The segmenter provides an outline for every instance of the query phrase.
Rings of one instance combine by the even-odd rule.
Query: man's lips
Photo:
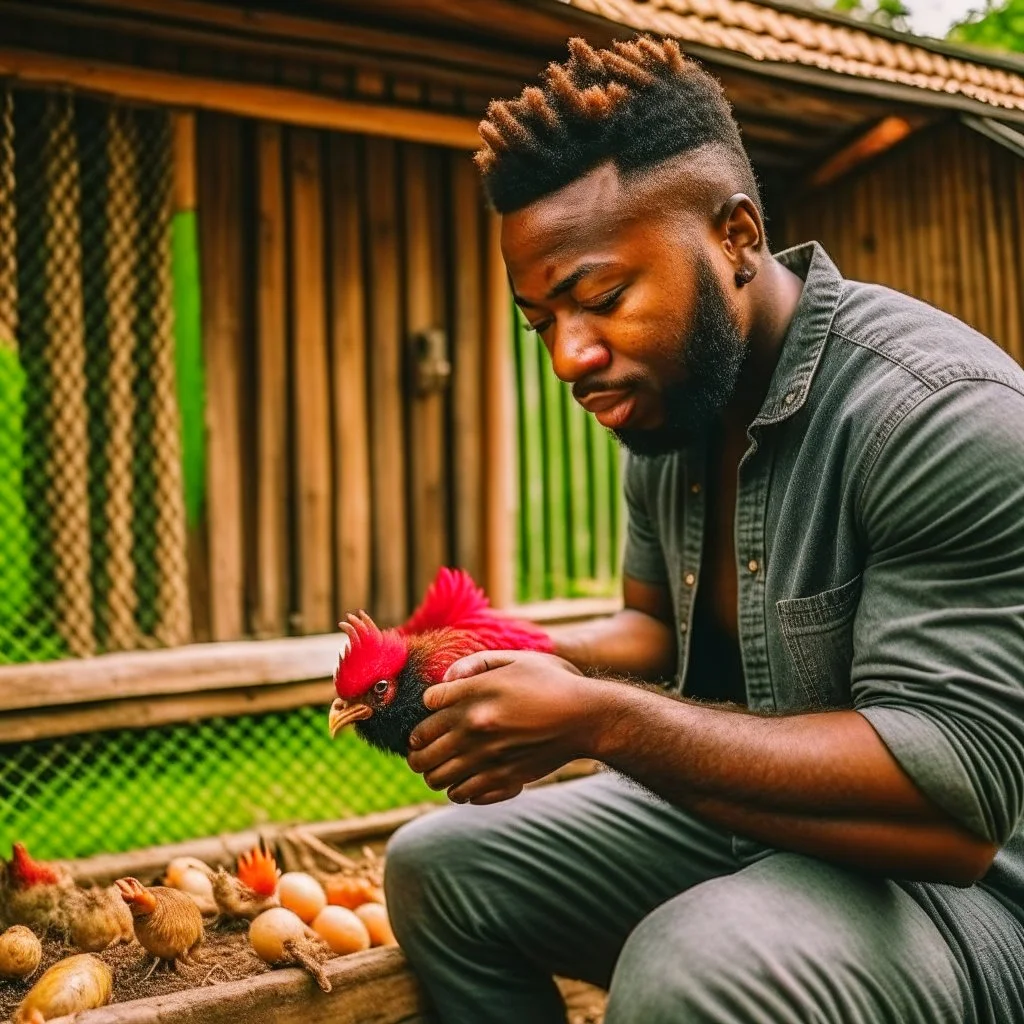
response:
[[[614,389],[612,390],[594,391],[579,400],[581,405],[596,418],[601,425],[609,429],[616,429],[622,426],[632,414],[636,403],[635,397],[630,389]]]

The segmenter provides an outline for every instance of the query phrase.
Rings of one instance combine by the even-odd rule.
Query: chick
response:
[[[131,942],[134,937],[134,919],[117,886],[112,885],[106,888],[94,888],[87,890],[73,890],[66,901],[68,935],[72,944],[84,952],[99,952],[120,942]]]
[[[232,919],[252,920],[265,910],[279,905],[277,886],[280,873],[273,855],[267,848],[257,847],[239,857],[236,877],[221,867],[213,878],[213,895],[220,913]]]
[[[34,861],[22,843],[13,843],[11,860],[6,863],[3,878],[3,890],[0,897],[4,917],[8,925],[19,924],[27,926],[39,935],[65,930],[67,919],[64,903],[69,893],[75,889],[75,884],[68,870],[57,864]]]
[[[165,886],[144,887],[136,878],[126,877],[115,882],[134,919],[134,933],[141,945],[156,958],[146,978],[162,960],[177,970],[178,961],[189,963],[194,959],[204,936],[202,916],[194,901],[187,894]]]

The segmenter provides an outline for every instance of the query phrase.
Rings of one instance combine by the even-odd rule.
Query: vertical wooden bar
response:
[[[347,610],[369,607],[371,599],[371,545],[372,541],[369,418],[367,403],[367,337],[363,261],[363,238],[357,140],[334,133],[329,138],[329,170],[331,314],[330,321],[331,373],[334,416],[335,546],[336,553],[335,608],[338,618]]]
[[[487,281],[485,308],[487,312],[484,376],[486,389],[485,426],[486,563],[485,576],[491,601],[497,607],[507,606],[513,599],[514,564],[513,523],[514,505],[514,423],[512,415],[511,374],[511,298],[500,246],[500,219],[491,213],[488,218],[485,262]]]
[[[444,464],[444,393],[440,391],[417,395],[410,387],[409,410],[409,454],[411,533],[410,565],[412,589],[418,601],[445,560],[447,511]],[[419,145],[409,144],[402,148],[402,169],[405,204],[404,245],[405,267],[407,365],[413,370],[416,361],[417,336],[441,325],[442,320],[436,307],[433,276],[442,264],[438,255],[440,226],[433,206],[437,200],[429,188],[430,162],[435,156]]]
[[[244,632],[244,571],[243,567],[241,403],[242,355],[243,350],[242,189],[241,127],[238,118],[204,113],[199,120],[198,151],[198,193],[201,258],[203,343],[206,358],[208,451],[207,466],[207,520],[209,555],[209,603],[211,640],[238,639]]]
[[[366,139],[365,161],[367,187],[369,288],[372,295],[370,339],[370,405],[373,507],[374,608],[382,622],[390,624],[399,621],[408,613],[408,553],[406,511],[406,472],[404,446],[402,346],[396,182],[396,149],[394,141],[382,138]]]
[[[458,152],[449,158],[451,181],[451,210],[453,249],[451,264],[454,294],[451,342],[453,369],[452,394],[452,443],[453,459],[452,486],[454,542],[453,549],[455,561],[476,579],[480,579],[484,560],[483,496],[482,481],[483,429],[482,373],[484,335],[482,302],[483,294],[481,247],[481,204],[477,175],[467,155]]]
[[[292,381],[294,386],[296,498],[296,553],[299,601],[298,613],[303,633],[328,632],[334,628],[332,582],[331,434],[329,412],[325,285],[322,172],[319,135],[311,129],[295,129],[288,135],[292,231]]]
[[[286,230],[281,127],[263,122],[256,127],[256,201],[257,205],[256,296],[256,333],[258,376],[256,431],[256,544],[257,548],[255,630],[260,637],[287,633],[289,592],[287,433],[288,389],[286,299]]]

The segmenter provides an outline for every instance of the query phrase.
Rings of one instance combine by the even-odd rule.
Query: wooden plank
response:
[[[175,111],[171,113],[173,168],[172,199],[174,213],[195,209],[197,200],[195,117],[194,113]]]
[[[285,206],[282,167],[282,142],[280,126],[262,123],[256,127],[257,229],[256,272],[257,276],[256,329],[258,380],[256,427],[256,501],[257,589],[254,628],[257,636],[280,635],[288,631],[288,523],[287,506],[288,484],[287,463],[288,398],[285,254],[286,250]]]
[[[924,119],[909,119],[890,115],[884,118],[864,133],[831,155],[810,175],[809,184],[813,187],[819,187],[831,183],[848,174],[857,167],[877,157],[901,143],[913,132],[924,125]]]
[[[322,705],[326,709],[333,695],[329,679],[312,683],[293,683],[223,690],[177,696],[154,696],[80,704],[59,708],[0,713],[0,743],[21,743],[40,739],[119,729],[138,729],[205,720],[214,717],[233,717],[294,709],[314,705]]]
[[[243,600],[244,588],[242,502],[241,396],[243,329],[242,209],[242,168],[240,123],[234,118],[210,114],[199,119],[198,154],[199,233],[201,252],[203,338],[207,383],[207,533],[209,548],[210,633],[214,640],[236,639],[244,633]]]
[[[486,330],[485,353],[483,371],[487,401],[485,406],[485,574],[487,592],[496,608],[512,604],[514,593],[514,429],[511,368],[512,358],[512,303],[500,242],[500,220],[494,213],[487,216],[485,260],[486,286],[485,298]]]
[[[331,629],[335,622],[333,613],[332,518],[332,456],[327,355],[322,173],[319,135],[309,130],[294,130],[288,138],[292,228],[290,262],[292,273],[292,369],[295,442],[296,535],[295,540],[298,599],[297,618],[301,632],[318,633]]]
[[[370,350],[373,523],[373,605],[380,622],[393,625],[408,613],[408,547],[407,543],[405,429],[403,416],[402,335],[399,272],[396,149],[392,142],[381,139],[368,139],[365,148],[365,176],[367,192],[370,304],[371,319]]]
[[[484,560],[483,495],[483,390],[481,386],[483,358],[483,281],[481,265],[481,239],[482,207],[478,175],[470,160],[464,154],[454,153],[449,158],[452,255],[450,261],[454,307],[450,320],[453,370],[451,411],[453,464],[452,480],[454,541],[453,554],[456,563],[470,572],[474,579],[481,579]]]
[[[335,611],[339,618],[345,611],[369,606],[371,598],[371,545],[372,541],[369,418],[367,403],[367,330],[361,210],[360,142],[334,133],[329,137],[329,188],[331,304],[330,329],[332,398],[334,407],[335,548],[336,552]]]
[[[139,69],[75,58],[50,56],[4,49],[0,51],[0,75],[28,85],[68,86],[99,96],[231,114],[294,125],[340,130],[472,150],[480,145],[474,119],[438,111],[413,109],[315,94],[301,90]]]
[[[426,591],[438,568],[446,562],[447,514],[444,420],[445,414],[445,391],[437,390],[421,393],[409,387],[409,455],[411,534],[410,563],[412,590],[417,600]],[[433,155],[420,146],[404,146],[402,153],[402,172],[404,188],[404,224],[406,357],[413,383],[419,346],[418,336],[440,329],[444,321],[443,310],[436,308],[433,277],[442,272],[441,229],[436,190],[431,187]]]

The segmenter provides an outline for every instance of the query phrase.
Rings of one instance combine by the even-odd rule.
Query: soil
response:
[[[118,945],[95,955],[107,964],[113,975],[113,1003],[160,995],[257,975],[270,970],[256,955],[247,942],[246,924],[229,930],[207,930],[201,953],[201,962],[193,965],[181,964],[176,972],[159,966],[148,979],[143,980],[154,960],[137,942]],[[0,981],[0,1024],[8,1024],[18,1005],[44,970],[61,959],[80,952],[57,941],[48,940],[43,942],[43,958],[39,970],[25,982]]]

